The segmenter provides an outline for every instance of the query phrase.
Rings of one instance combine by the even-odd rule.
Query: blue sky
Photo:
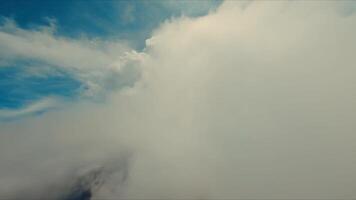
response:
[[[1,0],[0,16],[14,19],[19,26],[27,29],[31,29],[35,26],[47,24],[50,20],[55,20],[58,25],[57,34],[72,37],[80,37],[84,35],[90,37],[108,37],[128,40],[138,48],[143,47],[144,41],[150,34],[152,30],[165,20],[172,17],[184,15],[189,16],[198,16],[206,14],[210,10],[218,6],[222,2],[219,0],[206,0],[202,1],[198,0],[164,1],[159,0],[139,1],[117,0],[105,0],[101,1],[95,0],[82,0],[72,1],[66,0],[62,1],[50,0],[46,1],[38,0],[28,0],[11,1]]]
[[[13,26],[18,37],[15,42],[23,38],[22,32],[31,35],[46,35],[55,40],[65,40],[69,43],[79,40],[100,41],[119,41],[138,51],[145,47],[145,40],[150,37],[153,30],[166,20],[176,17],[184,16],[195,17],[206,14],[218,6],[222,2],[218,0],[196,1],[161,1],[157,0],[147,1],[128,1],[124,0],[114,1],[83,0],[73,1],[67,0],[63,1],[51,0],[46,1],[38,0],[26,0],[12,1],[2,0],[0,8],[1,30],[8,37],[14,34],[11,26]],[[13,51],[15,55],[7,55],[7,47],[4,43],[1,47],[0,55],[3,59],[0,63],[0,120],[8,118],[7,115],[1,116],[1,111],[12,112],[24,109],[41,100],[50,97],[60,98],[61,101],[72,102],[79,99],[103,99],[106,93],[113,89],[132,84],[132,80],[128,80],[127,75],[113,76],[98,84],[107,89],[103,92],[97,93],[87,98],[83,94],[88,87],[78,75],[76,69],[63,67],[61,63],[51,62],[42,57],[17,55],[17,50]],[[34,44],[30,44],[32,49],[41,48]],[[50,34],[44,33],[43,29],[50,29]],[[14,115],[15,119],[22,115]],[[46,107],[35,112],[43,111]]]

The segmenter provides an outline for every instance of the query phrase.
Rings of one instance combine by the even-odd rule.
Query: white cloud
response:
[[[3,63],[16,65],[17,61],[33,61],[44,65],[44,67],[53,66],[61,68],[73,74],[76,78],[85,83],[88,89],[85,94],[97,95],[96,92],[105,90],[104,85],[107,80],[107,76],[113,74],[120,75],[121,71],[124,66],[122,64],[127,56],[124,56],[132,51],[123,41],[105,41],[93,38],[91,39],[85,38],[73,39],[57,36],[55,31],[56,27],[55,23],[51,21],[50,26],[41,27],[31,30],[22,29],[17,26],[14,21],[7,19],[0,28],[0,57]],[[130,81],[135,82],[136,80]]]
[[[115,159],[125,152],[132,152],[129,171],[129,180],[120,186],[119,193],[109,193],[123,199],[184,198],[236,199],[241,198],[268,199],[279,198],[322,199],[355,198],[356,177],[355,136],[355,69],[354,64],[356,15],[342,16],[336,8],[342,4],[334,2],[307,2],[255,1],[244,7],[234,1],[225,2],[216,12],[200,18],[180,18],[163,24],[148,41],[145,51],[139,55],[140,61],[136,63],[142,71],[142,78],[129,93],[113,93],[107,105],[95,106],[89,104],[72,106],[70,110],[47,114],[41,117],[2,125],[0,139],[0,161],[7,164],[0,171],[0,194],[9,194],[29,185],[40,188],[46,187],[46,180],[56,181],[58,176],[53,174],[53,169],[68,171],[75,170],[81,165],[99,164],[107,160]],[[97,197],[108,195],[107,191],[98,191]],[[111,183],[115,186],[115,178]]]
[[[106,95],[109,91],[133,86],[140,76],[138,67],[131,64],[140,62],[142,55],[129,48],[123,41],[104,41],[99,39],[91,38],[70,39],[56,35],[56,26],[55,21],[51,20],[50,25],[31,30],[22,29],[12,20],[6,19],[0,29],[0,55],[1,63],[0,67],[7,66],[12,66],[16,67],[20,62],[29,63],[24,69],[23,76],[48,76],[55,75],[56,72],[55,67],[69,74],[81,82],[82,86],[78,96],[86,98],[99,99]],[[7,119],[25,116],[29,114],[43,111],[47,109],[53,108],[62,104],[61,99],[53,97],[44,97],[37,102],[34,102],[18,110],[10,109],[0,109],[0,119]],[[50,104],[48,99],[52,99]]]
[[[0,109],[0,120],[5,119],[5,120],[14,119],[18,117],[22,117],[27,115],[34,114],[37,112],[53,108],[59,104],[55,98],[47,97],[45,98],[40,100],[24,108],[19,110],[7,109]]]
[[[115,44],[106,44],[99,41],[81,39],[83,40],[73,40],[61,37],[55,36],[53,32],[55,28],[41,27],[36,30],[26,30],[19,28],[12,20],[7,20],[0,30],[1,58],[6,59],[26,58],[33,59],[38,59],[53,65],[80,69],[84,68],[89,69],[100,67],[105,69],[106,67],[117,59],[117,53],[124,52],[128,48],[119,43]]]

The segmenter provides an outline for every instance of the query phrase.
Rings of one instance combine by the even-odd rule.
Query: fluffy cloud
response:
[[[115,171],[117,175],[108,176],[103,186],[91,195],[96,198],[111,197],[127,199],[179,198],[196,199],[279,198],[324,199],[355,198],[356,177],[355,134],[355,69],[354,64],[356,15],[346,15],[341,11],[344,5],[334,2],[305,2],[258,1],[244,4],[234,1],[229,1],[222,4],[217,11],[198,18],[181,18],[168,21],[156,30],[142,53],[129,54],[128,59],[129,66],[139,66],[142,76],[135,86],[125,92],[113,92],[105,106],[87,103],[71,105],[69,109],[43,115],[39,117],[1,125],[0,152],[2,167],[0,171],[0,192],[4,197],[45,196],[52,190],[54,196],[69,192],[61,186],[70,181],[83,180],[95,173],[98,166],[104,169],[100,174]],[[100,55],[87,50],[89,57],[99,56],[97,63],[101,63]],[[43,59],[51,59],[51,51],[47,57],[43,52]],[[130,62],[139,58],[139,62]]]

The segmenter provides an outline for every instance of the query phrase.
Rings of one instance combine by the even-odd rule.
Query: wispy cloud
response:
[[[29,115],[38,113],[42,111],[49,110],[47,109],[53,108],[58,105],[58,102],[53,98],[46,97],[46,98],[40,100],[34,103],[29,105],[24,108],[18,109],[0,109],[0,120],[9,120],[14,119],[20,117],[28,116]]]
[[[57,71],[62,71],[64,75],[70,76],[66,80],[73,79],[81,84],[81,90],[77,90],[76,85],[65,87],[63,89],[73,90],[73,96],[80,96],[84,98],[90,98],[99,99],[106,95],[107,91],[115,89],[133,86],[139,77],[139,72],[136,66],[130,66],[129,69],[125,66],[137,61],[140,57],[134,58],[137,53],[120,42],[89,39],[84,38],[75,40],[55,35],[56,25],[52,23],[50,26],[44,26],[29,30],[20,28],[16,25],[14,21],[7,19],[4,24],[0,27],[0,57],[2,61],[2,68],[9,68],[15,71],[12,77],[2,73],[7,71],[2,70],[0,76],[4,77],[1,84],[6,93],[3,93],[3,98],[17,98],[13,94],[20,89],[10,85],[18,85],[21,81],[30,91],[23,91],[27,93],[32,91],[33,100],[30,96],[21,100],[31,102],[35,101],[38,95],[44,95],[35,92],[40,90],[31,88],[30,82],[25,82],[31,79],[19,79],[20,74],[30,77],[38,77],[43,76],[48,77],[35,84],[42,84],[39,86],[44,91],[46,87],[50,89],[61,85],[53,85],[53,80],[57,75]],[[33,105],[24,105],[28,107],[21,110],[2,110],[7,115],[20,115],[25,110],[44,107],[39,107]],[[54,94],[51,95],[63,96],[61,93]]]

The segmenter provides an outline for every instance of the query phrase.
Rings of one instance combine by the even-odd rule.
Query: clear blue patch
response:
[[[82,87],[82,83],[69,74],[53,67],[50,67],[50,73],[35,73],[31,74],[31,70],[38,71],[40,67],[28,66],[23,64],[18,66],[18,64],[14,66],[0,66],[0,109],[20,109],[28,105],[45,97],[52,96],[57,96],[63,98],[75,98],[78,94]]]
[[[150,35],[152,30],[165,20],[175,16],[179,16],[183,14],[190,16],[200,16],[206,14],[210,9],[215,8],[221,4],[222,0],[185,0],[139,1],[117,0],[102,0],[104,1],[92,0],[79,1],[59,0],[0,0],[0,16],[8,18],[13,18],[22,28],[29,29],[39,25],[48,25],[48,18],[55,19],[58,24],[57,34],[68,37],[76,38],[85,35],[89,37],[110,38],[127,40],[135,47],[139,49],[143,48],[145,41]]]

